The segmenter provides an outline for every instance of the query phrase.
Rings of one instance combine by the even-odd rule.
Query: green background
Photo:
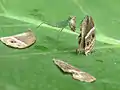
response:
[[[119,6],[120,0],[0,0],[0,37],[13,35],[21,33],[25,31],[29,28],[31,28],[35,34],[37,38],[37,42],[32,46],[26,49],[21,50],[10,48],[6,46],[2,43],[0,43],[0,90],[80,90],[120,90],[120,61],[119,57],[120,53],[120,39],[119,41],[120,32],[119,27],[120,29],[120,10],[119,12],[120,4]],[[76,16],[77,22],[77,32],[79,32],[80,23],[82,19],[83,19],[85,15],[91,15],[94,20],[96,28],[96,42],[94,50],[94,53],[88,56],[82,55],[83,54],[76,55],[75,50],[78,46],[78,42],[76,38],[79,33],[74,33],[70,31],[69,27],[63,30],[63,32],[59,33],[59,28],[46,24],[47,22],[54,23],[62,20],[66,20],[70,15]],[[70,75],[66,75],[60,72],[60,71],[54,64],[52,60],[54,58],[58,58],[67,62],[96,77],[96,82],[92,83],[87,83],[74,80],[72,78]],[[35,28],[42,22],[46,22],[37,29]],[[58,35],[60,35],[59,40],[57,38]]]

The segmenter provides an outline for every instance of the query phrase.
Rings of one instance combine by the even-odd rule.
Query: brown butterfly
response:
[[[78,42],[79,46],[77,50],[76,49],[77,53],[82,52],[86,55],[88,55],[88,53],[92,52],[95,42],[95,29],[94,22],[92,18],[92,17],[87,15],[83,20],[80,26],[80,30],[81,32],[79,36],[79,41]]]

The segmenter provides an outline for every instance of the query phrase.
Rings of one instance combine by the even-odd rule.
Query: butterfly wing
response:
[[[36,39],[36,38],[32,31],[31,30],[27,30],[29,31],[23,33],[11,36],[5,37],[1,37],[0,39],[5,45],[15,48],[22,48],[20,49],[28,47],[34,43],[35,43]]]
[[[87,33],[85,37],[85,55],[86,55],[93,50],[93,49],[95,42],[95,28],[93,20],[91,16],[90,15],[88,22],[89,20],[87,27],[87,31],[86,29]]]
[[[62,70],[65,72],[69,73],[73,73],[74,71],[78,71],[80,70],[67,63],[61,60],[57,59],[53,59],[54,63]]]
[[[82,71],[75,67],[63,61],[57,59],[53,59],[55,64],[62,70],[65,72],[73,74],[72,75],[73,79],[80,80],[78,81],[92,82],[96,80],[96,78],[87,73]]]
[[[96,78],[85,72],[82,71],[78,73],[75,73],[72,75],[74,79],[87,82],[92,82],[96,80]]]
[[[80,27],[80,32],[81,30],[79,37],[79,47],[80,51],[84,51],[85,45],[85,37],[87,34],[88,31],[89,33],[88,26],[89,20],[89,16],[86,16],[82,21]]]

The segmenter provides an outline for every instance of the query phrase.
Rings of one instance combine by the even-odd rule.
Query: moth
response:
[[[79,36],[77,37],[79,38],[78,42],[79,46],[77,50],[76,48],[76,52],[79,53],[81,52],[85,54],[86,55],[87,55],[91,52],[92,52],[95,42],[95,29],[94,22],[92,18],[92,17],[87,15],[83,20],[80,26],[80,31],[81,31]]]
[[[72,31],[75,32],[76,28],[76,16],[72,16],[68,17],[70,18],[69,22],[69,26]]]
[[[75,67],[61,60],[57,59],[54,58],[53,61],[63,72],[72,74],[73,79],[86,82],[92,82],[96,80],[96,78],[87,73],[82,71]]]
[[[35,43],[36,39],[36,38],[33,32],[31,31],[33,30],[28,30],[28,31],[18,34],[12,36],[2,37],[0,38],[1,42],[8,46],[15,48],[22,49],[22,48],[26,48],[30,46]]]

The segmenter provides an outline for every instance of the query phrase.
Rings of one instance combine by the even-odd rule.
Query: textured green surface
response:
[[[119,0],[88,0],[0,0],[0,37],[5,36],[17,34],[25,31],[30,27],[36,35],[38,41],[34,45],[29,48],[23,50],[13,49],[8,47],[1,43],[0,44],[0,90],[80,90],[120,90],[120,82],[119,84],[120,76],[120,62],[119,58],[120,52],[119,46],[120,47],[119,35],[120,31],[120,22],[119,18],[120,14],[119,8],[120,8],[119,4],[120,2]],[[59,34],[59,28],[50,26],[51,25],[44,24],[38,29],[35,27],[42,22],[56,22],[67,19],[71,15],[75,15],[77,18],[77,31],[79,31],[79,25],[81,21],[86,14],[91,15],[95,22],[96,28],[96,33],[97,39],[95,47],[95,52],[87,57],[83,55],[76,55],[74,50],[78,47],[77,42],[77,34],[70,32],[69,28],[65,29],[60,35],[59,41],[56,36]],[[93,83],[86,83],[73,80],[70,75],[65,75],[53,64],[52,59],[54,57],[62,59],[79,68],[84,71],[88,72],[97,78],[97,81]]]

